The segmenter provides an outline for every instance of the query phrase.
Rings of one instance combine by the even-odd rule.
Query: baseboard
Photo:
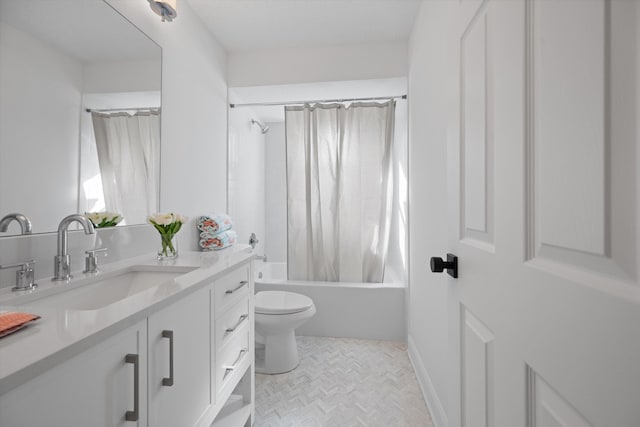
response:
[[[435,427],[448,427],[448,420],[447,415],[438,396],[422,360],[417,350],[414,342],[410,334],[408,337],[408,355],[417,377],[421,389],[434,423]]]

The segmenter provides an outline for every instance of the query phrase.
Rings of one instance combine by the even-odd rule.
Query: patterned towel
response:
[[[218,250],[226,248],[232,246],[236,241],[237,237],[237,233],[233,230],[229,229],[229,230],[217,233],[200,232],[200,247],[204,250]]]
[[[225,231],[231,229],[233,224],[231,219],[228,215],[224,214],[216,214],[209,216],[201,216],[197,219],[196,223],[197,227],[201,232],[205,232],[213,234]]]

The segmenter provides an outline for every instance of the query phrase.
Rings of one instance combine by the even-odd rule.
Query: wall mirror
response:
[[[123,225],[144,223],[147,214],[159,209],[159,183],[161,72],[162,49],[103,0],[0,0],[0,217],[19,211],[31,220],[34,233],[56,232],[59,221],[67,214],[109,210],[124,213]],[[20,226],[13,221],[6,233],[0,233],[0,237],[20,234]]]

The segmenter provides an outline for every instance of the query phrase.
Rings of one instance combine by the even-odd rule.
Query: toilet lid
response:
[[[313,306],[313,301],[307,296],[291,292],[279,291],[264,291],[256,293],[255,297],[255,312],[261,314],[291,314],[301,312],[306,310]]]

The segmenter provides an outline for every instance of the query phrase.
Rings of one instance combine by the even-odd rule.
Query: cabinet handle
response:
[[[232,294],[239,290],[243,287],[248,284],[248,281],[241,281],[239,285],[234,289],[230,289],[225,292],[227,294]]]
[[[134,411],[126,411],[125,417],[126,421],[138,421],[139,417],[139,356],[136,354],[127,354],[125,358],[126,363],[134,365]]]
[[[162,330],[162,337],[169,339],[169,370],[170,374],[169,378],[162,378],[162,386],[173,386],[174,378],[174,342],[173,338],[174,336],[173,331],[167,330]]]
[[[247,353],[248,349],[246,348],[242,348],[244,349],[241,349],[238,357],[231,367],[229,366],[225,368],[225,372],[223,376],[223,381],[225,380],[228,375],[236,369],[245,353]]]
[[[240,316],[238,321],[233,327],[229,328],[227,328],[225,332],[228,334],[234,332],[242,323],[245,320],[249,317],[248,314],[244,314]]]

